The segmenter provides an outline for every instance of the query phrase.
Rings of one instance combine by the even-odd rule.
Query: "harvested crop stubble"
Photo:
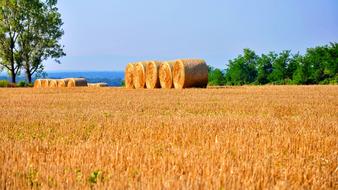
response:
[[[54,79],[56,80],[51,80],[49,84],[49,87],[52,88],[57,88],[58,86],[59,80]]]
[[[159,68],[161,64],[161,62],[157,61],[148,61],[146,67],[146,87],[149,89],[160,88],[159,73]]]
[[[66,78],[67,79],[63,79],[59,80],[58,85],[58,87],[67,87],[67,85],[70,79]]]
[[[170,189],[214,189],[218,190],[245,189],[310,189],[337,189],[337,161],[338,127],[337,122],[338,108],[338,85],[280,86],[270,85],[266,86],[239,86],[220,89],[152,90],[129,90],[121,88],[67,88],[59,90],[40,90],[28,88],[0,89],[0,189]]]
[[[161,64],[159,70],[159,76],[160,84],[162,88],[167,89],[173,88],[173,66],[175,62],[176,61],[166,61]]]
[[[205,61],[201,59],[181,59],[176,61],[173,67],[173,80],[175,88],[178,89],[193,87],[199,87],[204,88],[207,86],[208,82],[208,67]]]
[[[146,63],[148,62],[139,62],[135,64],[135,66],[133,76],[133,82],[134,86],[136,89],[145,88],[146,84]]]
[[[88,83],[88,87],[106,87],[109,85],[106,83]]]
[[[41,79],[41,87],[44,88],[48,88],[51,81],[51,79]]]
[[[126,66],[125,73],[125,87],[130,89],[134,88],[133,80],[134,76],[133,78],[134,73],[135,63],[130,63]]]
[[[81,87],[88,86],[87,82],[85,78],[70,78],[68,82],[67,87]]]
[[[41,88],[42,87],[41,83],[41,79],[36,79],[34,83],[34,88]]]

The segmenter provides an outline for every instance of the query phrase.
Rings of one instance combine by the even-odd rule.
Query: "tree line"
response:
[[[24,72],[28,83],[32,83],[32,75],[42,73],[44,67],[42,62],[48,59],[53,59],[59,63],[59,58],[65,55],[63,47],[60,43],[61,37],[63,36],[64,32],[62,28],[63,23],[57,7],[57,0],[0,0],[0,71],[4,70],[7,71],[11,79],[11,82],[16,83],[16,77],[21,74],[22,70]]]
[[[279,53],[274,52],[270,52],[267,54],[257,55],[252,49],[244,49],[243,54],[229,61],[225,70],[223,71],[217,68],[209,67],[209,85],[239,85],[254,84],[258,85],[271,84],[338,84],[338,43],[330,43],[330,44],[313,48],[308,48],[304,56],[298,53],[292,54],[290,50],[286,50]]]

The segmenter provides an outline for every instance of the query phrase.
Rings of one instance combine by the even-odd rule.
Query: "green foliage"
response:
[[[30,167],[29,170],[26,175],[27,180],[28,184],[30,187],[31,188],[38,188],[42,185],[41,184],[38,180],[38,173],[37,169],[36,169],[32,167]]]
[[[15,0],[2,0],[0,3],[0,62],[1,66],[5,68],[8,72],[11,77],[11,82],[16,83],[16,77],[19,72],[22,65],[18,58],[18,54],[16,50],[18,47],[18,38],[20,34],[24,29],[21,22],[24,18],[24,15],[19,6],[19,1]]]
[[[0,80],[0,87],[8,87],[9,83],[7,80]]]
[[[319,82],[329,78],[334,78],[338,71],[338,43],[332,43],[329,45],[316,47],[314,48],[309,48],[306,53],[304,57],[304,65],[306,73],[306,79],[307,79],[306,83],[314,84],[318,84]]]
[[[53,59],[59,64],[59,58],[65,55],[63,48],[59,41],[64,33],[62,29],[63,22],[56,6],[58,0],[50,0],[46,1],[36,0],[2,0],[0,3],[0,64],[7,70],[11,77],[12,82],[16,83],[16,76],[20,73],[21,69],[24,69],[28,82],[32,83],[32,76],[34,73],[41,72],[44,68],[42,62],[50,58]]]
[[[60,13],[58,12],[58,8],[56,7],[57,1],[49,1],[45,2],[40,0],[23,0],[21,4],[23,8],[22,11],[27,17],[23,23],[25,29],[20,36],[18,43],[21,48],[19,54],[23,64],[27,78],[27,82],[32,82],[32,75],[37,72],[43,71],[44,67],[42,64],[43,61],[49,58],[54,59],[56,63],[60,63],[59,58],[66,55],[65,54],[62,47],[59,42],[64,33],[62,29],[63,22],[62,22]]]
[[[244,54],[239,56],[233,60],[229,60],[229,64],[225,74],[225,80],[227,85],[259,84],[306,84],[337,84],[338,62],[338,43],[332,43],[329,45],[321,46],[313,48],[309,48],[304,56],[300,55],[299,53],[292,55],[289,49],[278,54],[274,52],[270,52],[269,54],[263,54],[260,56],[255,55],[254,51],[248,49],[244,49]]]
[[[274,52],[270,52],[268,55],[264,55],[264,53],[258,60],[258,66],[257,83],[260,84],[266,84],[269,82],[268,77],[271,73],[273,68],[272,69],[272,64],[276,58],[276,54]]]
[[[285,79],[286,79],[287,73],[287,67],[290,60],[290,51],[283,51],[277,56],[276,57],[272,64],[272,71],[270,75],[268,76],[268,80],[271,82],[279,82]]]
[[[0,80],[0,89],[1,87],[10,88],[16,87],[18,86],[14,83],[12,83],[6,80]]]
[[[32,83],[28,83],[24,81],[19,81],[21,82],[17,83],[17,87],[33,87],[33,84]]]
[[[240,85],[252,83],[256,80],[257,74],[257,63],[258,57],[255,53],[255,52],[249,49],[244,49],[244,54],[239,56],[233,60],[230,60],[229,63],[228,70],[227,68],[226,73],[225,77],[227,82],[228,83],[232,85]]]
[[[26,82],[24,81],[20,81],[17,85],[17,87],[26,87]]]
[[[220,69],[209,67],[208,78],[208,85],[213,86],[220,86],[224,84],[225,82],[224,74],[223,73]]]
[[[125,85],[125,80],[122,80],[121,82],[121,86],[124,87]]]
[[[102,171],[98,170],[94,171],[93,171],[88,178],[88,181],[91,186],[95,185],[98,181],[98,180],[102,180],[103,178]]]
[[[33,84],[32,83],[28,83],[24,81],[21,81],[18,83],[17,84],[9,82],[6,80],[0,80],[0,87],[9,87],[7,88],[16,87],[33,87]]]

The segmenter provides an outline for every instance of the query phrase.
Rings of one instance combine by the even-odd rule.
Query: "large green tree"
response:
[[[63,22],[62,24],[61,16],[56,6],[57,4],[57,0],[0,0],[1,21],[0,22],[0,38],[1,46],[0,51],[1,63],[9,72],[13,82],[16,82],[16,77],[22,68],[25,70],[26,77],[28,82],[32,82],[33,73],[40,72],[44,69],[42,62],[50,58],[59,63],[59,58],[65,55],[63,47],[60,43],[61,38],[64,33],[62,29]]]
[[[272,65],[275,60],[277,56],[277,54],[273,52],[270,52],[270,53],[266,55],[264,54],[263,53],[261,57],[259,57],[258,62],[258,66],[257,83],[260,84],[265,84],[269,83],[268,76],[271,74],[272,70]]]
[[[20,36],[18,41],[20,48],[19,54],[23,63],[23,68],[24,68],[27,80],[30,84],[32,81],[32,76],[37,72],[41,72],[44,68],[42,62],[50,57],[59,63],[59,58],[65,55],[63,47],[60,43],[61,38],[65,32],[61,29],[63,24],[60,13],[58,11],[57,4],[56,0],[51,1],[51,0],[44,2],[40,0],[21,0],[22,4],[23,10],[25,17],[23,24],[24,30]]]
[[[293,75],[297,69],[299,65],[301,62],[302,56],[298,53],[296,54],[291,56],[288,64],[286,70],[286,78],[290,80],[294,79],[293,78]]]
[[[208,85],[218,86],[223,85],[225,81],[223,72],[219,69],[217,68],[209,67],[209,73],[208,78],[209,82]]]
[[[272,71],[268,78],[270,82],[279,82],[284,80],[285,78],[286,80],[287,72],[287,67],[290,61],[290,55],[291,55],[289,50],[285,51],[283,51],[277,56],[272,65],[273,70]]]
[[[236,58],[232,60],[229,60],[229,64],[227,69],[226,72],[226,80],[228,84],[240,85],[245,84],[253,83],[256,79],[257,75],[257,63],[258,57],[255,53],[255,52],[249,49],[244,49],[243,55],[240,55]]]
[[[308,79],[308,67],[307,63],[304,63],[304,58],[302,56],[298,56],[292,61],[296,63],[296,69],[293,73],[293,75],[292,79],[294,84],[306,84]]]
[[[328,78],[332,78],[336,76],[338,71],[338,43],[331,43],[330,45],[320,46],[313,48],[309,48],[306,53],[304,57],[304,66],[306,66],[308,71],[308,83],[312,83],[316,84],[323,80]]]
[[[235,85],[248,84],[254,81],[258,84],[266,84],[270,83],[281,84],[289,83],[300,84],[334,84],[338,83],[338,43],[329,43],[331,44],[307,49],[305,55],[295,54],[291,54],[290,50],[277,53],[271,52],[268,54],[262,54],[261,56],[257,56],[252,50],[246,49],[244,50],[244,54],[230,61],[225,73],[226,82],[230,85]]]
[[[0,54],[1,60],[0,58],[0,63],[8,72],[11,78],[11,82],[15,83],[17,74],[19,73],[22,65],[20,61],[17,61],[18,55],[17,51],[18,47],[18,39],[23,29],[22,26],[23,14],[20,8],[18,1],[14,0],[0,0]]]

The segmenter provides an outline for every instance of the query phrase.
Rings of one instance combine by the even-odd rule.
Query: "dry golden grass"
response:
[[[338,117],[338,86],[276,86],[254,87],[243,86],[218,89],[157,90],[131,90],[120,88],[1,89],[0,90],[0,189],[15,189],[40,188],[75,189],[101,188],[126,189],[337,189],[338,155]]]

